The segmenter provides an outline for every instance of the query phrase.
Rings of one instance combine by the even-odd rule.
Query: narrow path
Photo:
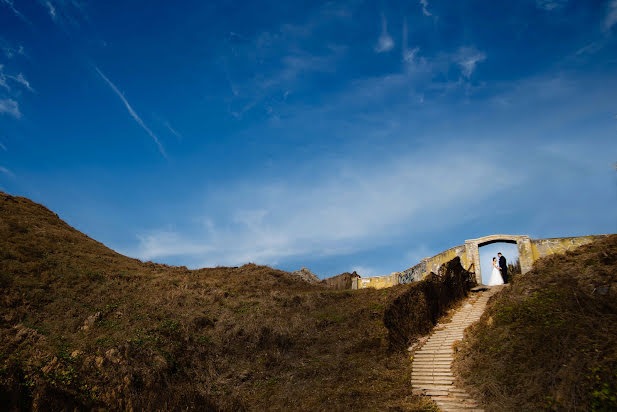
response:
[[[480,319],[489,298],[501,288],[501,286],[487,288],[483,291],[473,293],[456,312],[449,323],[436,325],[433,333],[424,345],[415,352],[414,359],[412,363],[412,389],[414,394],[427,395],[444,411],[453,411],[468,410],[482,411],[468,393],[454,386],[454,378],[451,366],[453,355],[453,342],[463,339],[463,332],[466,327]]]

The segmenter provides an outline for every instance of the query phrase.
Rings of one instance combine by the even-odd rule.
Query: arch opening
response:
[[[519,260],[519,248],[516,240],[493,240],[478,244],[481,270],[481,284],[488,285],[492,270],[492,258],[495,257],[498,259],[498,252],[501,252],[509,265],[516,265]],[[511,273],[509,273],[509,278],[511,281]]]

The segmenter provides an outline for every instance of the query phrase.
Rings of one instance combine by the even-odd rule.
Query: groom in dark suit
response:
[[[502,254],[501,252],[498,253],[499,259],[499,266],[501,270],[501,274],[503,278],[505,284],[509,283],[508,282],[508,271],[506,259]]]

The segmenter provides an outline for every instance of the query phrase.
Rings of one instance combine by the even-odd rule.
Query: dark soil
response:
[[[141,261],[122,256],[67,225],[55,213],[27,199],[0,193],[0,405],[9,410],[72,410],[76,409],[147,410],[425,410],[433,406],[428,400],[410,395],[410,361],[405,351],[392,351],[383,319],[388,305],[411,288],[408,284],[381,290],[336,291],[323,284],[311,284],[280,270],[250,264],[237,268],[223,267],[195,270]]]
[[[560,255],[555,255],[538,260],[530,272],[515,277],[512,286],[494,296],[480,322],[468,329],[464,340],[458,347],[455,366],[462,384],[491,411],[574,410],[617,411],[617,234]]]

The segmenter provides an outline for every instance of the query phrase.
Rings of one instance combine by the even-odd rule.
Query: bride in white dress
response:
[[[492,271],[489,279],[488,286],[502,285],[504,283],[499,266],[497,262],[497,258],[495,257],[494,256],[492,263]]]

